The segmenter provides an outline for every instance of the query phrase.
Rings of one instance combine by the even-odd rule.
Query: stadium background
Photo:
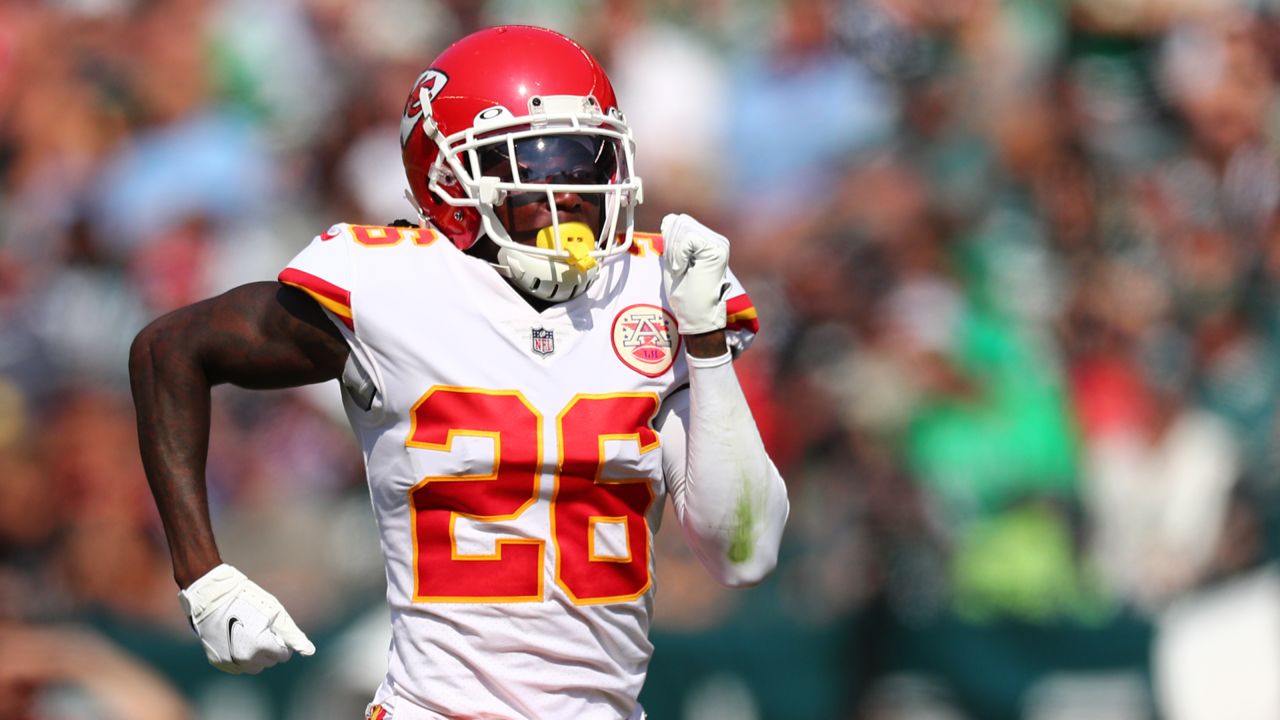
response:
[[[224,556],[279,596],[320,650],[254,678],[223,676],[209,667],[179,612],[159,526],[139,464],[124,360],[133,334],[157,314],[246,281],[269,278],[314,235],[338,220],[380,224],[408,214],[396,141],[399,112],[412,79],[449,39],[487,23],[534,22],[569,32],[605,60],[638,138],[647,199],[639,227],[654,230],[663,212],[685,210],[733,238],[733,264],[759,306],[765,331],[738,367],[767,441],[790,486],[793,511],[777,574],[750,593],[717,589],[669,528],[660,534],[656,653],[643,699],[655,719],[774,718],[1120,720],[1159,718],[1280,718],[1280,581],[1276,572],[1280,374],[1279,4],[1271,0],[491,0],[168,0],[0,0],[0,716],[94,720],[109,718],[123,686],[145,701],[116,718],[293,719],[357,718],[384,668],[383,575],[357,453],[330,386],[280,393],[217,389],[208,487]]]

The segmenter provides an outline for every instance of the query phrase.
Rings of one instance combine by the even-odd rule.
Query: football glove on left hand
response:
[[[667,293],[668,301],[677,320],[679,333],[687,335],[705,333],[725,328],[727,319],[725,296],[729,289],[727,278],[727,267],[729,255],[729,241],[722,235],[711,230],[686,214],[667,214],[660,225],[664,246],[662,257],[663,285]]]
[[[315,652],[315,647],[294,622],[277,599],[230,565],[222,564],[213,569],[179,593],[179,599],[204,647],[207,658],[214,667],[231,674],[255,674],[266,668],[288,660],[294,652],[309,656]]]

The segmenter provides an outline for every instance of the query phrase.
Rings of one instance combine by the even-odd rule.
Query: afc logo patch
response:
[[[547,357],[555,351],[554,331],[540,327],[531,329],[531,350],[535,353],[542,357]]]
[[[615,353],[624,365],[647,377],[657,377],[668,371],[674,363],[680,342],[674,317],[667,311],[659,306],[640,304],[627,307],[618,313],[612,325],[612,343]]]

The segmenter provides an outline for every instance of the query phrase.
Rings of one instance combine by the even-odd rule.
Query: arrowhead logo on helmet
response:
[[[428,69],[419,75],[414,85],[414,91],[410,93],[402,118],[401,129],[401,140],[402,146],[416,127],[423,113],[421,102],[421,90],[426,90],[428,101],[434,101],[449,80],[448,75],[436,69]]]
[[[448,77],[442,72],[434,69],[427,69],[419,78],[418,85],[428,90],[428,99],[434,101],[448,81]]]

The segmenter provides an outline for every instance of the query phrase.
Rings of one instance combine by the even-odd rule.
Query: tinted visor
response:
[[[504,182],[548,184],[601,185],[610,183],[616,175],[618,154],[615,140],[605,137],[585,135],[544,135],[524,138],[514,141],[515,156],[510,156],[511,145],[504,141],[477,150],[481,173],[486,176],[495,176]]]

